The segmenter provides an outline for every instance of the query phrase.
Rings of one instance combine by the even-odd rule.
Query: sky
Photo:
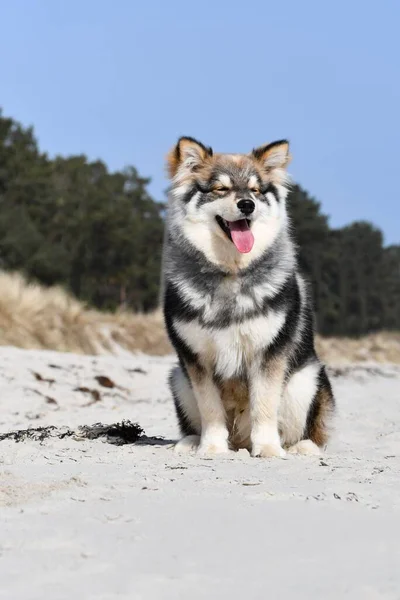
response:
[[[162,201],[168,184],[164,174],[164,156],[180,135],[191,135],[220,152],[247,152],[256,146],[285,137],[290,140],[293,159],[289,173],[322,204],[322,211],[330,216],[330,226],[338,227],[356,220],[370,220],[384,231],[385,243],[400,243],[400,202],[398,185],[400,128],[400,37],[398,31],[400,8],[399,0],[338,0],[326,3],[320,0],[286,0],[281,2],[265,0],[167,0],[17,0],[0,2],[0,104],[4,114],[34,127],[41,149],[52,155],[86,154],[91,160],[102,158],[112,171],[133,164],[141,175],[151,177],[150,193]]]

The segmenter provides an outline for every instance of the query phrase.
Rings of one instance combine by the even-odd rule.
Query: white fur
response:
[[[183,282],[180,278],[178,281],[180,295],[181,294],[194,308],[201,309],[210,304],[210,300],[209,296],[200,293],[192,286],[187,282]]]
[[[237,199],[236,194],[232,193],[197,207],[198,194],[187,204],[182,204],[181,199],[188,190],[188,186],[178,177],[175,181],[169,203],[168,220],[170,230],[182,230],[183,234],[193,246],[202,252],[211,263],[228,269],[234,272],[245,268],[253,261],[263,254],[266,249],[271,246],[284,227],[287,221],[287,216],[284,198],[287,192],[284,185],[277,186],[282,197],[281,201],[277,202],[273,194],[267,194],[269,201],[269,206],[252,195],[256,208],[251,217],[251,228],[254,238],[254,244],[252,250],[248,253],[243,254],[238,251],[232,242],[228,240],[216,221],[216,215],[220,216],[228,221],[234,221],[244,217],[237,207]],[[230,179],[227,175],[220,176]]]
[[[197,444],[199,453],[223,453],[228,451],[228,431],[226,425],[226,414],[218,390],[210,377],[204,377],[199,382],[192,381],[191,387],[179,367],[173,371],[171,378],[171,384],[178,402],[192,426],[201,436],[199,443],[192,435],[184,438],[178,446],[176,451],[190,451]]]
[[[258,181],[256,176],[252,175],[249,179],[248,184],[248,188],[251,189],[257,187],[258,187]]]
[[[252,449],[251,454],[253,456],[270,457],[274,456],[279,457],[283,457],[286,453],[282,447],[276,425],[273,421],[267,422],[259,426],[253,426],[251,432]]]
[[[301,438],[304,428],[310,404],[317,390],[318,378],[320,367],[319,363],[313,363],[304,367],[292,376],[286,386],[280,406],[279,413],[279,420],[284,436],[282,440],[284,445],[291,445]]]
[[[282,458],[286,456],[286,452],[280,445],[276,444],[266,444],[258,446],[254,446],[250,455],[262,458],[271,458],[275,457],[278,458]]]
[[[288,158],[288,145],[284,143],[276,146],[270,149],[265,158],[264,163],[265,167],[271,169],[279,169],[283,167],[286,163]]]
[[[198,220],[185,220],[183,226],[183,231],[188,240],[199,250],[203,253],[210,262],[218,266],[226,267],[235,272],[246,267],[253,261],[257,259],[275,240],[281,228],[282,224],[279,219],[275,218],[267,219],[253,219],[251,227],[254,238],[254,244],[251,252],[242,255],[231,242],[226,239],[225,235],[221,230],[215,220],[215,214],[212,217],[203,222]],[[233,217],[224,212],[224,218],[228,217],[227,220],[234,220],[239,218],[239,216]]]
[[[269,192],[265,195],[269,202],[270,216],[274,218],[279,218],[281,210],[281,204],[276,198],[275,194]]]
[[[189,189],[189,185],[185,183],[181,184],[173,187],[171,191],[172,195],[176,198],[179,199],[183,197],[187,192]]]
[[[299,291],[301,304],[302,309],[307,303],[307,288],[305,282],[303,278],[300,274],[296,274],[296,279],[299,287]],[[294,342],[299,343],[301,340],[304,327],[305,324],[304,319],[304,311],[300,310],[298,323],[293,339]]]
[[[190,322],[176,321],[174,327],[181,338],[192,348],[194,352],[200,355],[206,363],[215,363],[216,372],[227,379],[234,377],[241,369],[244,364],[250,364],[256,352],[260,349],[269,345],[276,337],[285,321],[285,312],[270,311],[269,316],[258,316],[238,324],[234,324],[227,328],[214,330],[203,327],[195,320]]]
[[[239,318],[242,314],[254,309],[258,302],[258,297],[255,301],[251,296],[241,293],[241,286],[238,280],[237,282],[228,281],[225,286],[223,283],[216,289],[212,302],[209,294],[203,294],[196,289],[188,282],[178,278],[171,277],[171,281],[179,287],[179,292],[186,301],[192,306],[197,309],[203,309],[203,319],[211,324],[216,317],[227,302],[234,303],[234,312]]]
[[[173,180],[175,186],[179,185],[192,171],[195,166],[199,165],[202,161],[202,149],[196,145],[188,144],[181,149],[182,159],[177,172]]]
[[[242,312],[244,313],[254,308],[254,301],[250,296],[242,294],[239,293],[235,298],[237,311],[238,313]]]
[[[274,269],[268,278],[268,279],[259,284],[255,285],[252,290],[254,296],[258,305],[261,306],[265,298],[272,298],[276,296],[287,279],[289,275],[293,272],[293,268],[295,263],[295,257],[293,251],[290,251],[278,269]]]
[[[281,201],[285,201],[287,198],[289,191],[288,187],[290,182],[290,177],[286,172],[285,170],[282,180],[282,184],[275,183],[275,186],[278,192],[279,197]]]
[[[201,437],[198,451],[203,454],[212,453],[218,454],[228,452],[228,431],[226,423],[226,415],[219,392],[211,377],[202,377],[199,382],[192,381],[193,390],[196,398],[201,418]]]
[[[225,187],[226,187],[230,188],[232,184],[231,178],[227,175],[225,174],[221,174],[218,179],[219,183]]]
[[[307,440],[302,440],[292,446],[288,450],[288,454],[297,454],[307,456],[317,456],[321,454],[321,449],[314,443],[309,439]]]
[[[251,429],[252,455],[257,456],[261,455],[266,456],[283,456],[284,452],[281,447],[281,443],[278,431],[278,410],[282,395],[284,380],[284,365],[271,365],[265,369],[260,368],[260,364],[254,363],[250,371],[250,407]]]
[[[182,438],[174,447],[174,451],[178,453],[188,453],[198,449],[200,442],[200,436],[196,435],[190,435]]]
[[[215,293],[213,298],[213,302],[208,302],[205,306],[203,317],[205,321],[212,322],[225,306],[228,301],[230,305],[234,304],[233,310],[236,316],[240,316],[247,311],[254,309],[254,300],[246,294],[241,294],[241,284],[238,280],[234,281],[227,279],[226,281],[221,283]]]
[[[200,434],[201,432],[201,419],[197,400],[187,379],[180,368],[181,367],[176,367],[173,371],[171,377],[171,385],[177,399],[184,413],[195,430]]]
[[[277,270],[271,278],[253,287],[252,291],[258,305],[261,306],[266,298],[273,298],[278,294],[280,289],[286,280],[288,276],[287,272]]]

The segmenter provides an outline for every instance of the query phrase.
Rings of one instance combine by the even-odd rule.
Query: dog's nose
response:
[[[244,215],[249,215],[253,212],[255,208],[255,204],[252,200],[248,199],[241,199],[237,204],[237,206]]]

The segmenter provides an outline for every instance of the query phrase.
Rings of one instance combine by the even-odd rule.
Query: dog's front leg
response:
[[[223,453],[228,452],[228,431],[226,423],[226,415],[219,391],[213,380],[212,376],[205,370],[197,367],[189,369],[192,386],[197,402],[201,419],[201,437],[198,452],[202,454],[214,453]]]
[[[277,358],[269,361],[264,365],[255,365],[251,371],[250,380],[250,404],[252,456],[269,457],[281,457],[285,456],[285,452],[282,448],[278,430],[278,411],[283,392],[286,367],[286,361],[281,358]]]

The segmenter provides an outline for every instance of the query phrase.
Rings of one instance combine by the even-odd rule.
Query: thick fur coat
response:
[[[221,453],[232,449],[247,448],[253,456],[284,456],[286,449],[293,453],[316,454],[326,445],[334,400],[327,375],[315,352],[312,308],[307,285],[299,272],[286,207],[288,180],[286,169],[289,159],[288,142],[279,141],[254,150],[249,154],[218,154],[194,139],[183,137],[168,155],[168,168],[172,183],[170,193],[164,263],[164,314],[169,337],[178,355],[179,364],[170,375],[171,389],[183,438],[177,445],[177,450],[197,449],[200,453]]]

